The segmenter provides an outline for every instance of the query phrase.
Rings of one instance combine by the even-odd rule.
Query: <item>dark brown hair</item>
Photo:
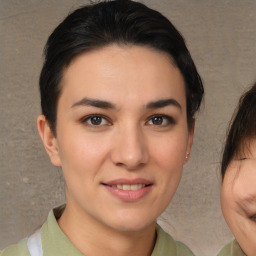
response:
[[[246,92],[240,97],[239,103],[234,113],[230,123],[227,135],[226,143],[224,149],[222,158],[221,169],[222,180],[223,180],[226,170],[228,166],[232,159],[236,157],[240,157],[243,152],[249,144],[251,139],[254,139],[256,136],[256,81],[255,84]]]
[[[57,27],[50,36],[47,42],[44,53],[45,61],[41,72],[40,81],[41,106],[42,111],[49,123],[52,130],[55,135],[55,130],[57,115],[57,104],[61,91],[60,84],[62,77],[64,68],[68,66],[73,59],[84,52],[103,47],[113,43],[124,45],[139,45],[149,47],[167,53],[172,59],[174,64],[178,67],[184,78],[186,87],[187,118],[189,126],[193,121],[194,113],[199,109],[204,92],[203,84],[182,36],[168,19],[158,12],[149,8],[142,4],[134,1],[126,0],[116,0],[114,1],[103,1],[96,4],[89,5],[79,8],[65,18]]]

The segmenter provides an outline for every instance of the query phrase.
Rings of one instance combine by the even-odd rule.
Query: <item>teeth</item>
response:
[[[139,185],[135,184],[130,186],[130,190],[138,190],[139,189]]]
[[[123,188],[121,189],[126,190],[131,190],[131,186],[129,185],[123,185]]]
[[[147,185],[143,184],[134,184],[130,185],[126,184],[119,184],[117,185],[112,185],[112,187],[117,187],[118,189],[125,190],[138,190],[145,187]]]

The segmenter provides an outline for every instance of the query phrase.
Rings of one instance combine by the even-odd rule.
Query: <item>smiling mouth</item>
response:
[[[111,187],[120,189],[121,190],[129,191],[129,190],[133,191],[141,189],[147,186],[150,186],[150,184],[146,185],[147,184],[131,184],[133,185],[125,184],[110,185],[104,184]]]
[[[149,194],[152,189],[153,185],[154,184],[149,181],[144,179],[130,180],[122,179],[118,179],[120,180],[116,180],[104,183],[101,183],[110,193],[120,200],[127,202],[135,202],[143,198]]]

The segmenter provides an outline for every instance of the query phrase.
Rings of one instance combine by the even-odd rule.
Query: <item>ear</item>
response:
[[[191,149],[192,147],[194,134],[195,122],[195,121],[193,118],[191,125],[190,123],[188,138],[187,147],[184,163],[185,164],[189,161]]]
[[[51,161],[53,165],[57,166],[61,166],[61,161],[60,161],[58,144],[57,139],[53,133],[50,127],[49,123],[46,119],[44,115],[39,115],[37,121],[37,126],[39,134],[41,138],[46,151],[49,156]]]

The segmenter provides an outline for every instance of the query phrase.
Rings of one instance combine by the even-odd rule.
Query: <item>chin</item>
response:
[[[133,215],[135,214],[130,214],[126,213],[124,216],[124,214],[120,216],[114,216],[113,214],[112,225],[110,226],[115,227],[113,228],[122,232],[132,232],[141,231],[147,228],[152,225],[155,225],[156,219],[157,218],[148,218],[150,217],[144,214],[139,214]]]
[[[132,223],[128,223],[124,224],[122,223],[115,225],[114,229],[120,232],[139,232],[144,230],[148,228],[152,225],[155,225],[155,221],[153,221],[153,222],[145,224],[139,223],[141,224],[137,225]]]

